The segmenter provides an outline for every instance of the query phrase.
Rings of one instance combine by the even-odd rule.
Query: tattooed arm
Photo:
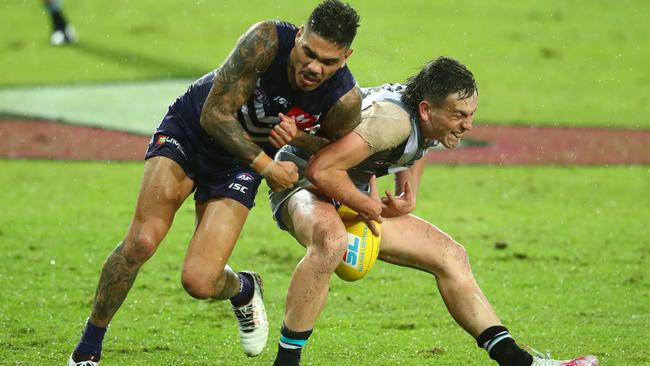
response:
[[[310,134],[297,129],[294,118],[280,114],[280,123],[275,126],[270,135],[269,140],[277,149],[286,144],[290,144],[308,151],[312,154],[329,144],[332,141],[337,140],[355,128],[360,123],[361,94],[359,88],[355,87],[344,95],[330,108],[321,124],[321,128],[316,135]]]
[[[318,135],[332,141],[338,140],[356,127],[361,122],[361,93],[358,87],[354,87],[344,95],[334,104],[325,117],[317,134]]]
[[[246,101],[253,92],[260,74],[268,68],[277,53],[278,44],[277,31],[272,21],[258,23],[251,27],[246,33],[242,35],[222,66],[218,69],[210,91],[203,107],[200,120],[201,126],[213,139],[236,158],[249,163],[253,168],[264,176],[273,190],[290,188],[297,179],[297,170],[295,165],[275,163],[259,146],[252,141],[235,117],[235,113]]]

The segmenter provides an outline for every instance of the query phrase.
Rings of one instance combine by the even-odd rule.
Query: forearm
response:
[[[404,193],[404,188],[407,181],[414,196],[417,194],[420,183],[421,177],[424,167],[424,158],[417,161],[408,169],[400,172],[395,175],[395,194],[400,195]]]
[[[253,92],[260,74],[265,71],[274,58],[277,48],[277,35],[274,22],[260,22],[251,27],[246,33],[242,35],[222,66],[216,70],[212,86],[201,111],[200,123],[203,128],[214,141],[229,152],[234,157],[248,164],[259,155],[262,149],[251,140],[249,136],[234,116],[236,112],[246,101]]]
[[[379,215],[381,211],[381,204],[373,200],[366,194],[358,189],[353,183],[345,170],[324,169],[319,171],[313,172],[307,171],[307,177],[321,193],[328,197],[332,198],[347,206],[357,212],[369,217],[375,217]]]
[[[406,170],[400,172],[396,174],[394,179],[395,183],[395,189],[394,191],[396,196],[399,196],[405,193],[405,186],[407,182],[408,182],[412,190],[414,195],[416,194],[419,186],[419,179],[414,179],[414,174],[410,170]]]
[[[297,147],[307,151],[311,154],[313,154],[320,150],[324,147],[329,144],[330,140],[326,138],[312,134],[299,130],[296,136],[291,142],[290,144]]]
[[[234,157],[239,160],[248,164],[252,162],[255,158],[262,150],[258,145],[251,140],[249,136],[238,121],[234,118],[227,120],[217,120],[217,117],[211,115],[204,109],[201,118],[201,124],[204,129],[213,140],[227,151]]]

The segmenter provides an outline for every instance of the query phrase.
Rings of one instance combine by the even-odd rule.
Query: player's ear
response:
[[[418,110],[420,118],[420,120],[425,121],[429,121],[429,116],[432,108],[431,103],[425,100],[422,100],[418,105]]]
[[[345,52],[343,56],[343,62],[340,67],[341,68],[345,67],[348,59],[353,52],[353,50],[352,48],[348,48]]]
[[[295,40],[298,41],[302,36],[304,32],[304,25],[301,25],[297,33],[296,32]]]

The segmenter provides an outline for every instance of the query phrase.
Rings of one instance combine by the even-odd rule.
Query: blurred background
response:
[[[650,105],[645,101],[650,93],[650,75],[643,65],[650,55],[646,18],[650,4],[645,0],[599,1],[530,1],[506,2],[494,0],[442,1],[405,0],[401,1],[351,0],[362,19],[350,66],[361,86],[401,81],[416,72],[423,63],[439,55],[454,57],[468,65],[478,79],[481,95],[479,120],[492,123],[549,124],[600,126],[649,127]],[[108,2],[68,0],[62,2],[65,14],[78,32],[78,43],[69,46],[53,47],[49,45],[50,19],[42,3],[35,0],[5,0],[0,3],[1,64],[0,87],[47,85],[82,85],[153,80],[184,80],[167,92],[155,106],[161,112],[171,96],[183,91],[185,84],[219,65],[242,33],[254,22],[266,19],[283,19],[301,25],[317,1],[187,1],[117,0]],[[137,109],[144,101],[134,101],[126,109]]]

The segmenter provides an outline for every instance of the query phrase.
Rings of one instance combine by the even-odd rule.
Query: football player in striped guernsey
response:
[[[287,292],[285,313],[275,366],[295,366],[299,364],[302,350],[326,301],[331,275],[340,262],[348,244],[346,229],[337,212],[337,205],[342,204],[354,210],[372,226],[372,220],[381,221],[381,240],[379,246],[379,259],[394,264],[420,270],[431,274],[451,316],[501,366],[598,366],[598,360],[593,356],[583,356],[568,360],[554,360],[531,351],[534,355],[519,347],[500,320],[475,280],[464,248],[441,229],[412,214],[424,164],[424,156],[429,147],[440,144],[447,148],[456,147],[466,132],[472,129],[473,117],[478,105],[478,90],[472,73],[456,60],[441,57],[430,62],[404,85],[391,85],[365,90],[362,108],[362,122],[349,134],[317,152],[287,145],[276,155],[276,159],[296,162],[305,176],[293,190],[271,193],[271,206],[279,226],[289,231],[308,250],[295,269]],[[395,193],[380,199],[375,187],[374,177],[395,172]],[[289,143],[294,121],[289,117],[275,127],[285,138],[275,144]],[[451,198],[458,192],[448,192]]]

